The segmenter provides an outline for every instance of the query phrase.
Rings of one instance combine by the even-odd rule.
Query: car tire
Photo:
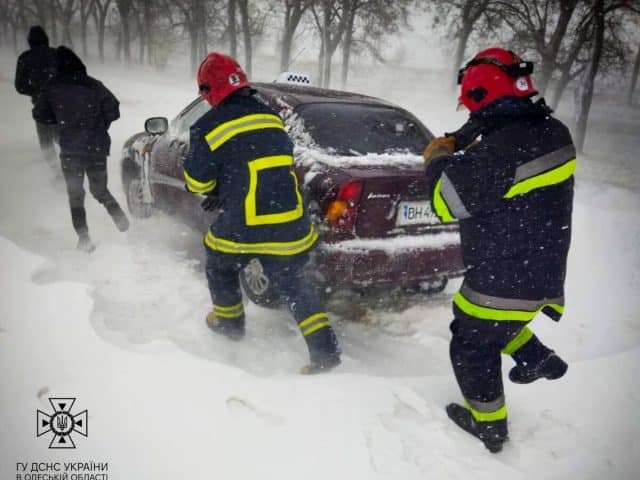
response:
[[[152,203],[145,203],[143,200],[142,180],[138,178],[132,178],[128,183],[126,190],[126,194],[127,204],[129,211],[133,217],[143,219],[148,218],[153,214],[154,206]]]
[[[424,293],[429,294],[437,294],[442,292],[446,287],[448,283],[448,277],[437,277],[432,280],[421,282],[420,286],[420,290]]]
[[[239,278],[242,289],[251,302],[259,306],[269,308],[279,308],[283,305],[279,297],[273,289],[272,284],[261,263],[258,258],[252,258],[249,262],[239,273]]]

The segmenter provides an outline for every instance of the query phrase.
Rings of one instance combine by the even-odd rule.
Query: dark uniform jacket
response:
[[[60,138],[59,143],[62,155],[94,155],[104,157],[109,155],[111,141],[107,131],[111,123],[119,118],[119,103],[115,96],[99,81],[87,75],[85,65],[72,51],[65,47],[58,47],[56,54],[58,74],[49,81],[40,94],[34,108],[34,117],[38,122],[58,125]]]
[[[505,97],[472,114],[469,123],[478,129],[473,136],[481,133],[481,140],[460,154],[438,158],[427,167],[427,176],[434,210],[443,222],[459,219],[463,258],[467,270],[464,283],[453,301],[458,313],[494,320],[531,320],[539,310],[558,320],[564,308],[564,285],[567,257],[571,235],[571,218],[576,154],[568,129],[551,115],[551,111],[542,101],[534,104],[528,99]]]
[[[216,108],[210,110],[191,127],[190,149],[184,164],[184,173],[187,189],[194,193],[217,193],[221,205],[219,215],[205,238],[205,244],[211,249],[226,253],[282,255],[294,255],[310,249],[317,240],[317,233],[309,221],[293,167],[293,145],[285,130],[282,120],[273,110],[243,90],[230,95]]]
[[[28,36],[28,41],[30,49],[22,53],[18,58],[15,76],[15,88],[21,94],[31,96],[34,104],[38,96],[45,84],[56,74],[55,52],[54,48],[49,47],[49,40],[43,29],[39,26],[35,26],[30,29]]]

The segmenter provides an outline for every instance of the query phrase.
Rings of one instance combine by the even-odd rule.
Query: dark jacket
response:
[[[111,123],[119,118],[119,102],[111,92],[99,81],[87,75],[85,65],[70,49],[61,46],[56,49],[56,62],[58,73],[44,88],[34,107],[34,119],[42,123],[59,125],[60,145],[62,155],[91,155],[108,156],[110,149],[110,138],[107,131]]]
[[[427,177],[434,210],[443,221],[459,220],[463,258],[466,266],[465,285],[468,290],[479,293],[484,305],[499,305],[499,301],[481,296],[539,301],[539,307],[552,303],[558,315],[562,310],[567,256],[571,237],[571,222],[575,161],[576,154],[569,131],[563,124],[551,116],[551,111],[542,101],[534,104],[528,99],[505,97],[472,114],[469,123],[477,127],[482,139],[462,153],[437,159],[427,167]],[[466,138],[461,143],[468,144],[470,140]]]
[[[216,108],[210,110],[191,127],[190,150],[183,166],[188,189],[194,193],[216,192],[221,203],[220,212],[205,239],[205,243],[210,249],[227,253],[250,254],[293,255],[310,249],[318,237],[307,216],[293,166],[293,145],[284,128],[283,122],[274,111],[244,90],[231,95]]]
[[[55,52],[54,48],[49,47],[49,39],[41,26],[35,26],[30,29],[28,36],[28,41],[30,49],[22,53],[18,58],[15,77],[15,89],[21,94],[31,96],[34,104],[38,95],[44,86],[56,73]]]

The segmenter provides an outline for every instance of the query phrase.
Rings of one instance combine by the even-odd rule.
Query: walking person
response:
[[[56,62],[57,74],[46,86],[38,97],[34,110],[34,115],[37,121],[50,125],[57,125],[59,129],[61,166],[67,189],[73,226],[79,238],[78,249],[90,252],[96,248],[90,238],[84,205],[85,190],[83,186],[85,174],[88,179],[90,192],[96,200],[104,206],[120,231],[125,232],[129,226],[129,221],[120,206],[107,187],[107,158],[110,152],[110,138],[108,132],[110,124],[119,118],[119,102],[111,92],[99,81],[87,75],[86,68],[78,56],[67,47],[61,46],[56,49]]]
[[[469,121],[455,133],[434,139],[425,150],[427,180],[434,210],[443,222],[459,220],[461,245],[466,271],[463,283],[453,300],[454,319],[451,324],[450,356],[455,375],[465,401],[463,405],[453,403],[447,406],[447,414],[457,425],[480,439],[491,452],[499,452],[508,437],[507,414],[501,371],[501,353],[511,356],[515,363],[508,376],[515,383],[529,383],[541,378],[556,379],[565,375],[568,366],[556,353],[541,342],[528,326],[540,311],[558,322],[564,310],[564,284],[571,233],[571,222],[576,154],[569,131],[552,113],[542,99],[534,103],[531,98],[536,92],[531,82],[532,64],[501,48],[490,48],[479,53],[459,72],[460,101],[470,112]]]
[[[312,374],[329,370],[340,364],[340,353],[336,336],[317,294],[304,278],[303,269],[308,260],[308,253],[319,237],[308,217],[293,167],[293,145],[279,116],[269,107],[256,98],[244,72],[233,58],[217,53],[210,53],[201,64],[198,73],[199,92],[212,108],[191,126],[190,150],[184,164],[184,174],[187,189],[193,193],[208,195],[202,205],[205,210],[219,209],[219,214],[205,237],[206,273],[214,309],[206,316],[206,324],[215,332],[236,340],[243,338],[245,331],[245,316],[238,274],[250,262],[259,262],[274,289],[288,305],[308,346],[310,363],[302,368],[301,373]]]
[[[34,106],[38,96],[46,83],[56,74],[55,49],[49,46],[49,39],[42,26],[32,26],[29,31],[27,39],[30,48],[21,54],[18,58],[15,76],[15,87],[18,93],[29,96]],[[46,161],[56,176],[60,176],[60,168],[54,144],[57,136],[55,125],[42,123],[36,119],[35,124],[40,147]]]

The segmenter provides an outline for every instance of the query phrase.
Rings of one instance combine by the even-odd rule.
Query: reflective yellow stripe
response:
[[[326,312],[322,312],[311,315],[299,323],[299,327],[303,336],[308,336],[317,331],[323,328],[330,326]]]
[[[565,181],[573,175],[577,163],[575,158],[558,167],[541,174],[523,180],[512,186],[503,198],[509,199],[515,196],[525,194],[535,189],[541,188],[557,184]]]
[[[455,220],[441,192],[442,184],[442,179],[440,178],[437,182],[434,189],[433,196],[433,206],[436,214],[440,219],[443,223],[450,222]]]
[[[265,214],[257,215],[257,200],[256,195],[258,183],[258,173],[267,169],[281,167],[291,167],[293,164],[293,157],[289,155],[280,155],[276,156],[264,157],[253,160],[248,163],[250,180],[248,192],[245,198],[245,218],[247,226],[288,223],[301,218],[304,212],[302,197],[299,190],[297,177],[293,171],[289,171],[293,178],[297,204],[294,209],[277,213]]]
[[[302,329],[308,326],[312,323],[320,318],[327,318],[327,313],[325,312],[321,312],[312,315],[308,317],[299,323],[299,327]]]
[[[497,410],[492,412],[481,412],[475,409],[469,405],[469,402],[466,402],[467,407],[476,421],[483,422],[487,422],[501,420],[507,418],[507,409],[505,404]]]
[[[540,309],[532,311],[497,309],[477,305],[471,302],[463,296],[459,290],[454,297],[454,302],[462,311],[475,318],[499,321],[530,321],[536,316]]]
[[[209,231],[206,236],[204,241],[208,248],[226,253],[249,254],[258,254],[279,255],[284,256],[297,254],[305,251],[312,247],[318,239],[318,235],[313,226],[311,224],[309,232],[306,236],[298,240],[287,242],[244,243],[236,242],[216,237]]]
[[[190,192],[198,194],[202,194],[207,193],[215,189],[216,184],[216,180],[211,180],[207,182],[202,182],[197,180],[190,176],[185,169],[183,172],[187,187]]]
[[[521,348],[524,345],[533,337],[533,332],[526,326],[502,349],[502,353],[506,355],[511,355]]]
[[[244,311],[243,302],[238,302],[240,303],[230,306],[224,306],[214,305],[213,310],[214,314],[218,317],[225,318],[236,318],[244,315]]]
[[[553,304],[548,304],[545,306],[547,306],[551,308],[560,314],[563,314],[564,312],[564,307],[563,305]]]
[[[272,114],[251,114],[223,123],[205,135],[205,139],[209,145],[211,151],[215,151],[230,139],[239,134],[251,131],[263,129],[273,128],[285,130],[282,120],[278,115]]]

